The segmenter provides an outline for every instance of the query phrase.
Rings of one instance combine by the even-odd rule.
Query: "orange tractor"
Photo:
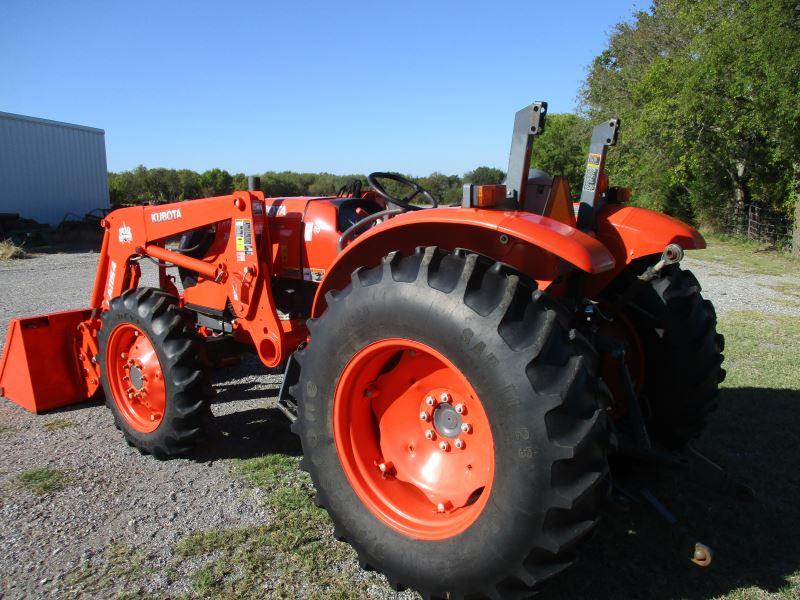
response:
[[[192,451],[212,417],[209,370],[246,351],[255,352],[265,367],[286,369],[278,402],[302,440],[303,462],[317,488],[317,502],[330,513],[337,535],[355,547],[363,567],[382,571],[394,588],[411,587],[428,597],[523,597],[572,563],[578,543],[592,530],[610,486],[608,458],[611,453],[670,456],[700,432],[724,375],[722,345],[712,304],[702,298],[696,278],[678,265],[684,250],[706,247],[698,231],[670,217],[627,204],[628,190],[610,187],[604,171],[607,148],[616,142],[619,122],[612,118],[594,128],[580,201],[573,203],[566,180],[530,170],[532,143],[544,130],[547,103],[537,102],[516,113],[506,185],[465,185],[461,205],[445,207],[417,183],[393,173],[371,173],[369,191],[354,181],[334,197],[265,198],[256,186],[227,196],[115,210],[101,222],[105,232],[89,309],[12,320],[0,366],[0,394],[37,413],[102,395],[128,443],[160,459]],[[142,259],[158,263],[159,288],[140,287]],[[698,544],[695,561],[707,560]]]

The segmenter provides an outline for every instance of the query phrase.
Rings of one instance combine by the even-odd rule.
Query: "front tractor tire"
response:
[[[570,315],[554,300],[508,268],[460,250],[450,253],[431,247],[410,254],[390,253],[377,267],[354,271],[349,287],[327,294],[327,312],[310,323],[311,343],[296,355],[302,371],[292,392],[300,405],[295,429],[303,445],[304,463],[317,489],[317,503],[330,512],[337,538],[351,543],[363,567],[382,571],[394,589],[414,588],[427,597],[523,597],[576,560],[576,546],[595,525],[598,505],[608,491],[606,389],[595,374],[595,355],[587,340],[569,328]]]
[[[128,443],[146,454],[162,459],[184,454],[194,448],[201,437],[210,414],[209,401],[213,394],[209,378],[198,353],[199,343],[186,313],[180,309],[176,297],[157,289],[140,288],[129,290],[111,300],[109,309],[101,316],[102,324],[99,334],[100,362],[106,404],[113,414],[115,424],[122,432]]]

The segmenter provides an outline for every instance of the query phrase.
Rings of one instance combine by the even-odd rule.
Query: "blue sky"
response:
[[[342,173],[394,170],[420,175],[432,172],[460,173],[483,164],[505,168],[514,111],[537,99],[549,100],[551,111],[571,111],[588,63],[603,49],[608,31],[617,21],[629,17],[635,5],[632,0],[557,2],[384,2],[159,1],[53,1],[3,0],[0,4],[0,110],[105,128],[109,169],[130,169],[138,164],[200,170],[215,167],[248,173],[270,170],[323,171]],[[647,7],[647,0],[637,0],[638,8]]]

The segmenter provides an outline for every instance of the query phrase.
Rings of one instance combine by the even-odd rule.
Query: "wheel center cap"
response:
[[[143,384],[143,378],[141,370],[138,366],[131,366],[129,373],[131,383],[137,391],[141,389]]]
[[[462,420],[460,415],[450,403],[441,403],[435,410],[433,414],[433,422],[436,429],[440,435],[450,438],[456,438],[461,432],[461,428]]]

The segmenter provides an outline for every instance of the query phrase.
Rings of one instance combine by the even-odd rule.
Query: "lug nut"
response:
[[[433,430],[429,429],[427,431],[426,429],[425,435],[426,439],[431,440],[433,440],[435,436],[435,434]]]
[[[470,433],[472,429],[470,424],[466,423],[463,423],[461,426],[461,431],[465,433]]]
[[[443,441],[440,442],[439,447],[441,451],[446,451],[449,449],[449,445],[448,442],[443,440]]]
[[[460,439],[456,439],[454,442],[454,446],[458,449],[463,449],[464,447],[464,442]]]
[[[440,399],[442,403],[446,403],[450,402],[451,398],[449,393],[445,392],[444,392],[440,395]]]
[[[427,405],[432,406],[435,404],[435,401],[433,397],[432,396],[428,396],[425,401]]]
[[[420,420],[427,422],[429,418],[428,414],[424,411],[419,414]]]
[[[456,412],[459,414],[463,414],[465,411],[465,406],[462,404],[457,404],[455,407]]]

